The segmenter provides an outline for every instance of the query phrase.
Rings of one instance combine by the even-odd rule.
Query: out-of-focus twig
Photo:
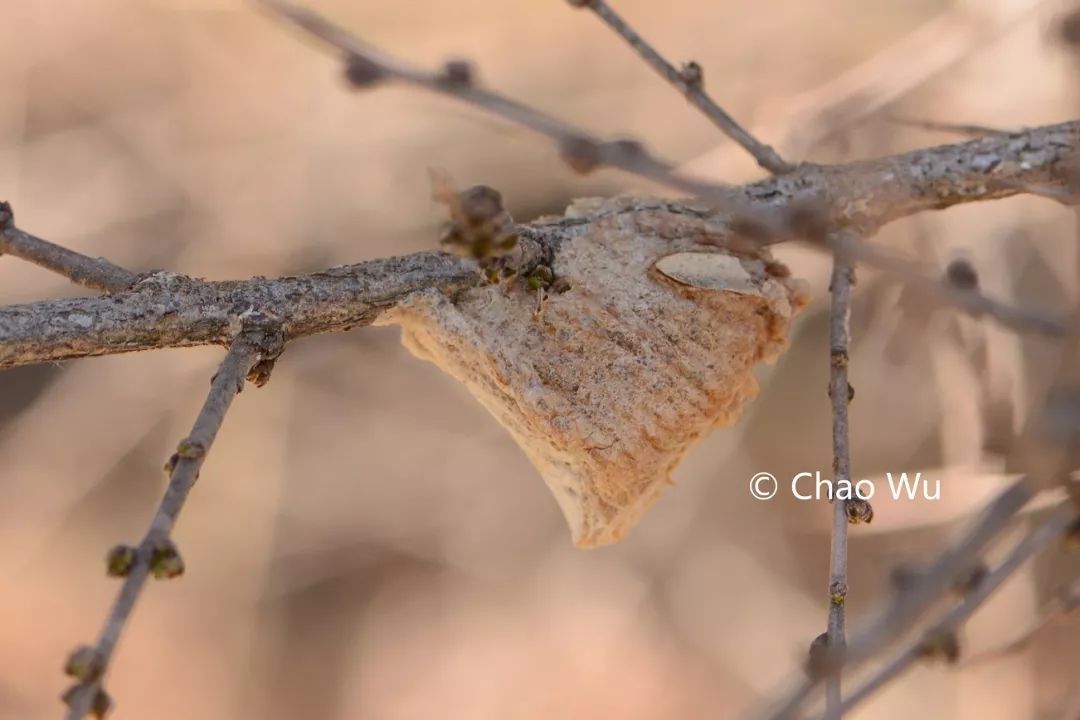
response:
[[[982,553],[1012,522],[1015,516],[1034,495],[1028,480],[1021,478],[991,501],[958,542],[945,552],[932,564],[898,587],[892,602],[876,616],[874,620],[849,643],[844,663],[858,663],[878,652],[882,647],[908,629],[931,605],[970,575]]]
[[[840,134],[952,69],[959,63],[1016,30],[1035,17],[1040,9],[1051,4],[1050,0],[1035,0],[1029,3],[955,3],[869,58],[817,87],[793,97],[786,97],[771,107],[762,108],[758,115],[768,119],[750,129],[754,135],[772,138],[783,155],[803,157],[827,140]],[[686,171],[703,172],[729,161],[732,149],[726,143],[681,166]]]
[[[770,720],[789,720],[799,716],[799,711],[831,674],[856,668],[911,628],[931,606],[970,576],[982,553],[1012,522],[1016,515],[1033,496],[1031,484],[1022,477],[993,499],[956,543],[945,551],[928,567],[919,570],[897,587],[892,599],[881,608],[867,625],[853,636],[840,656],[828,658],[823,671],[810,673],[787,692],[767,715]]]
[[[343,54],[349,81],[356,87],[372,86],[385,81],[400,82],[471,104],[508,121],[547,136],[556,143],[563,158],[576,171],[584,173],[603,166],[618,168],[689,194],[718,201],[730,199],[724,185],[696,180],[675,171],[672,165],[656,158],[640,143],[630,140],[607,140],[496,92],[477,86],[468,65],[460,61],[451,63],[441,72],[430,72],[390,56],[308,9],[283,0],[255,0],[258,4]]]
[[[16,227],[11,206],[6,202],[0,202],[0,255],[9,254],[57,273],[78,284],[94,289],[117,292],[130,288],[139,279],[137,275],[102,258],[89,257],[26,233]]]
[[[1067,207],[1075,207],[1080,200],[1076,188],[1068,186],[1057,186],[1029,183],[1012,180],[1002,180],[998,183],[1003,187],[1013,188],[1023,193],[1051,200]]]
[[[617,34],[621,37],[662,77],[681,92],[685,97],[721,130],[753,156],[761,167],[775,174],[787,172],[794,167],[782,159],[773,148],[759,141],[711,98],[704,90],[703,69],[695,62],[687,63],[680,71],[669,62],[622,18],[605,0],[568,0],[571,6],[589,8]]]
[[[957,308],[976,318],[986,317],[1005,327],[1018,332],[1032,332],[1053,337],[1063,337],[1070,333],[1068,319],[1062,315],[1008,304],[982,293],[977,286],[964,286],[934,278],[916,261],[865,243],[856,243],[841,233],[827,239],[826,243],[829,248],[846,254],[854,260],[879,269],[885,274],[894,277],[908,287],[922,299],[935,304]]]
[[[929,629],[873,674],[843,700],[841,712],[849,712],[921,659],[942,656],[949,661],[956,661],[959,649],[956,637],[961,627],[989,598],[993,593],[1027,561],[1077,521],[1077,509],[1070,503],[1066,503],[1055,510],[1037,527],[1015,546],[1009,554],[998,566],[974,583],[962,600]]]
[[[145,536],[137,547],[119,546],[109,553],[107,568],[108,574],[124,578],[117,597],[108,615],[95,645],[75,649],[68,661],[65,671],[79,681],[64,695],[69,707],[67,720],[80,720],[92,711],[100,717],[108,709],[109,701],[103,689],[102,681],[122,632],[150,574],[160,578],[175,577],[183,572],[183,563],[170,538],[171,531],[235,395],[242,390],[246,377],[261,385],[269,374],[268,365],[281,350],[283,342],[279,326],[266,318],[250,318],[246,319],[244,329],[236,336],[211,383],[210,390],[188,437],[182,440],[166,467],[169,472],[168,486]]]
[[[835,231],[855,222],[861,235],[871,234],[884,223],[920,211],[1017,194],[1020,188],[990,185],[991,180],[1009,180],[1056,185],[1065,183],[1059,168],[1077,144],[1080,122],[1037,128],[1017,136],[980,138],[961,145],[933,148],[884,159],[832,166],[801,165],[792,171],[758,183],[736,187],[694,179],[673,170],[672,165],[656,159],[639,142],[604,140],[536,109],[476,85],[467,65],[455,61],[438,73],[416,68],[379,50],[310,10],[283,0],[256,0],[258,4],[339,52],[345,61],[347,75],[354,86],[366,87],[392,80],[460,100],[552,139],[570,165],[581,172],[608,165],[692,195],[754,227],[758,242],[767,244],[791,240],[799,231],[785,211],[797,201],[803,212],[814,210]]]
[[[1051,599],[1041,610],[1035,623],[1016,638],[1002,646],[989,649],[963,660],[964,667],[985,663],[1020,652],[1029,647],[1032,641],[1046,630],[1055,626],[1070,617],[1073,612],[1080,608],[1080,580],[1076,580],[1071,583],[1058,588]]]
[[[1019,131],[995,128],[983,125],[942,122],[901,116],[889,113],[886,118],[892,123],[932,131],[950,133],[973,137],[981,137],[987,135],[1003,135],[1014,134]]]

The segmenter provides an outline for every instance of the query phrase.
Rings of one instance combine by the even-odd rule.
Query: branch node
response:
[[[848,586],[846,582],[842,581],[835,581],[830,584],[829,590],[830,602],[834,605],[844,605],[848,592]]]
[[[432,172],[433,199],[447,206],[450,217],[439,239],[440,245],[452,253],[477,260],[483,268],[492,270],[491,279],[496,282],[501,276],[501,271],[511,268],[498,266],[500,260],[514,254],[518,247],[518,237],[512,216],[505,210],[501,194],[495,189],[485,185],[476,185],[458,194],[449,178],[440,173]]]
[[[814,638],[809,647],[807,660],[804,667],[807,676],[815,680],[827,677],[836,671],[842,664],[846,648],[845,644],[834,645],[830,644],[827,632],[823,632]]]
[[[953,287],[959,290],[974,290],[978,288],[979,284],[978,274],[972,264],[967,259],[954,259],[947,265],[945,273],[946,281]]]
[[[602,164],[602,145],[591,138],[575,136],[563,139],[559,146],[559,153],[563,160],[576,172],[583,175],[590,173]]]
[[[151,541],[152,552],[151,550],[150,570],[155,579],[171,579],[183,575],[185,568],[184,563],[174,543],[167,537],[159,537]]]
[[[80,692],[93,692],[93,697],[89,705],[88,712],[98,720],[102,720],[109,711],[112,705],[112,700],[106,691],[98,685],[89,685],[82,683],[78,683],[67,689],[61,697],[62,701],[70,707],[74,704]]]
[[[0,233],[5,233],[14,228],[14,218],[12,206],[8,201],[0,201]]]
[[[649,156],[643,144],[636,140],[624,138],[603,144],[602,148],[608,148],[615,155],[628,161],[634,162]]]
[[[166,461],[163,466],[163,472],[167,475],[171,475],[175,470],[177,464],[180,458],[178,453],[173,453]]]
[[[679,73],[681,79],[688,89],[701,89],[703,86],[703,69],[701,65],[695,61],[690,61],[683,64]]]
[[[929,660],[943,660],[948,664],[956,664],[960,657],[961,649],[957,634],[951,630],[945,629],[929,634],[922,644],[920,650],[922,656]]]
[[[178,459],[195,459],[202,458],[206,453],[206,448],[204,444],[189,437],[181,440],[177,445],[176,456]]]
[[[357,90],[370,88],[378,84],[385,78],[385,74],[379,65],[366,57],[356,53],[347,53],[345,59],[345,77],[350,87]]]
[[[64,665],[64,673],[84,683],[94,682],[100,678],[104,670],[105,664],[105,659],[98,649],[89,645],[82,645],[72,651]]]
[[[113,547],[107,554],[106,559],[106,572],[108,577],[125,577],[129,574],[137,559],[137,551],[135,547],[121,544]]]
[[[985,562],[981,561],[977,561],[971,565],[971,567],[958,575],[957,580],[953,588],[954,592],[962,598],[977,590],[989,574],[989,569]]]
[[[237,378],[236,393],[242,392],[245,378],[259,388],[265,386],[268,382],[276,362],[284,350],[286,339],[281,320],[275,313],[267,310],[260,311],[250,310],[240,316],[241,332],[233,342],[245,342],[257,351],[258,358],[243,378]]]
[[[526,278],[527,285],[532,290],[543,290],[549,288],[553,283],[555,278],[553,270],[548,265],[539,265]]]
[[[857,498],[853,498],[845,501],[845,509],[849,524],[869,524],[873,521],[874,513],[873,508],[870,502],[864,499]]]
[[[440,79],[444,84],[454,87],[459,88],[469,87],[475,84],[475,71],[473,66],[469,61],[462,59],[454,59],[446,62],[443,67],[442,75]]]

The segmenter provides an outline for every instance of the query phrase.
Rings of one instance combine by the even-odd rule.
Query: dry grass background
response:
[[[678,469],[674,485],[625,543],[595,552],[574,550],[548,491],[507,436],[460,387],[398,346],[395,329],[370,329],[291,344],[267,389],[246,391],[235,405],[175,535],[189,566],[182,580],[153,588],[138,608],[109,681],[118,718],[584,718],[737,717],[767,700],[799,666],[808,643],[825,625],[829,509],[824,503],[754,502],[745,489],[753,471],[830,470],[825,315],[814,304],[795,328],[791,353],[761,374],[763,393],[737,427],[712,434]],[[427,167],[446,168],[462,186],[482,182],[500,188],[518,219],[559,210],[571,197],[650,189],[614,173],[574,177],[544,142],[444,100],[393,88],[358,95],[344,90],[336,65],[241,2],[218,0],[3,0],[0,33],[0,194],[13,203],[21,226],[46,238],[138,270],[162,267],[209,278],[292,273],[434,246],[441,213],[431,201]],[[0,373],[0,718],[56,717],[63,659],[73,645],[93,638],[116,588],[101,572],[105,549],[140,536],[165,481],[159,466],[189,426],[221,351],[209,348],[92,359]],[[856,296],[852,423],[855,475],[922,469],[943,482],[940,503],[875,502],[876,522],[853,530],[850,611],[855,621],[879,601],[892,563],[928,556],[967,513],[1004,483],[1003,436],[1024,421],[1054,348],[946,314],[914,329],[896,310],[899,291],[866,274]],[[707,152],[726,142],[594,19],[557,0],[320,1],[317,7],[379,45],[421,63],[465,55],[476,60],[482,80],[588,127],[645,138],[662,154],[733,182],[755,177],[753,165]],[[971,29],[1033,1],[943,2],[620,0],[618,8],[673,58],[701,61],[708,85],[734,115],[751,125],[799,131],[791,103],[945,13],[965,12]],[[1041,2],[998,39],[959,40],[965,59],[900,98],[893,109],[907,115],[1009,127],[1061,120],[1076,114],[1075,64],[1055,33],[1065,3]],[[1052,306],[1076,297],[1071,216],[1046,202],[1028,197],[913,219],[888,229],[880,240],[938,259],[971,257],[989,291]],[[1076,711],[1080,632],[1075,619],[1016,655],[959,669],[918,668],[855,717],[1057,718]],[[973,652],[1020,636],[1055,583],[1079,567],[1055,555],[1012,582],[970,626],[964,638]],[[877,112],[851,127],[841,106],[833,138],[810,149],[813,160],[868,156],[951,140],[944,135],[897,127]],[[0,259],[0,303],[72,294],[74,288],[28,264]],[[828,261],[793,247],[783,255],[823,295]]]

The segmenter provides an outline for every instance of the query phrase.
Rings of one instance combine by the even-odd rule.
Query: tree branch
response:
[[[955,661],[958,648],[956,636],[960,628],[992,595],[1000,586],[1041,549],[1068,529],[1076,520],[1076,508],[1069,502],[1057,508],[1047,519],[1016,545],[1010,554],[992,571],[981,578],[958,604],[928,630],[865,681],[842,702],[841,712],[850,712],[886,684],[897,677],[917,661],[943,655],[946,660]]]
[[[830,289],[831,300],[830,315],[830,368],[829,393],[832,409],[833,461],[834,478],[838,482],[851,480],[849,442],[848,406],[852,398],[852,391],[848,379],[851,298],[854,281],[854,268],[838,252],[834,257]],[[842,654],[845,644],[845,605],[848,591],[847,574],[848,532],[848,500],[834,497],[830,556],[829,607],[826,640],[830,653]],[[831,720],[840,718],[841,690],[840,672],[838,672],[826,681],[826,715]]]
[[[440,72],[430,72],[388,55],[310,10],[282,0],[255,0],[261,6],[343,54],[346,65],[346,77],[355,88],[369,87],[385,81],[395,81],[438,94],[454,98],[545,136],[554,141],[564,159],[576,171],[586,173],[603,166],[614,167],[666,185],[684,193],[721,200],[726,186],[696,180],[675,171],[673,165],[655,157],[641,144],[631,140],[607,140],[499,93],[475,86],[470,65],[459,61],[450,63]]]
[[[772,720],[790,720],[798,716],[799,710],[832,674],[857,667],[913,626],[934,603],[969,577],[984,551],[1012,522],[1016,515],[1033,496],[1032,485],[1024,478],[1015,482],[986,505],[980,515],[953,545],[942,553],[929,567],[911,571],[898,578],[894,596],[853,639],[839,656],[834,655],[808,668],[807,677],[796,684],[767,716]]]
[[[454,98],[553,139],[570,166],[585,172],[606,164],[707,201],[715,208],[754,224],[761,242],[782,242],[797,234],[789,217],[763,211],[789,207],[797,199],[803,214],[816,207],[833,230],[854,224],[860,235],[868,236],[886,222],[924,210],[939,209],[960,203],[1005,197],[1023,192],[1022,188],[995,180],[1055,186],[1065,184],[1064,160],[1076,150],[1080,136],[1080,122],[1063,123],[1014,134],[990,136],[965,143],[921,150],[880,160],[833,166],[800,165],[797,170],[759,183],[737,187],[700,181],[675,172],[670,164],[656,159],[638,142],[604,140],[535,109],[490,90],[476,87],[467,65],[452,62],[439,74],[416,68],[377,49],[315,13],[283,0],[256,0],[263,7],[343,54],[348,77],[355,87],[368,87],[384,81],[395,81]]]
[[[170,538],[171,531],[235,395],[243,389],[245,379],[254,368],[272,361],[283,347],[283,339],[276,323],[259,316],[250,316],[244,320],[244,328],[233,341],[213,380],[205,402],[194,423],[190,435],[179,443],[176,453],[165,467],[171,472],[168,486],[145,537],[137,547],[119,546],[109,553],[108,570],[110,575],[123,576],[124,580],[95,645],[77,648],[69,658],[65,671],[80,681],[64,695],[69,707],[68,720],[80,720],[90,712],[102,716],[110,703],[102,687],[102,681],[121,635],[148,577],[152,574],[158,578],[175,577],[183,572],[183,563]],[[269,374],[266,368],[260,376],[249,378],[261,385]]]
[[[432,252],[348,265],[308,276],[211,282],[161,272],[138,281],[131,289],[107,297],[55,300],[0,308],[0,368],[79,357],[157,348],[226,343],[234,320],[247,309],[267,310],[284,318],[287,337],[292,338],[368,324],[383,310],[417,290],[434,286],[452,292],[482,281],[472,261]],[[756,216],[782,217],[789,230],[808,237],[806,208],[824,208],[822,215],[810,213],[810,224],[825,223],[827,228],[870,232],[895,219],[923,211],[969,202],[1006,197],[1023,192],[1022,186],[989,182],[1004,179],[1045,186],[1065,184],[1063,167],[1080,142],[1080,121],[1037,128],[1015,135],[989,137],[879,159],[834,166],[803,165],[788,174],[729,189],[730,196]],[[863,243],[846,242],[842,248],[852,260],[879,267],[906,282],[920,282],[947,302],[973,313],[988,315],[1018,329],[1035,329],[1059,336],[1067,325],[1044,314],[1012,308],[970,290],[959,290],[918,274],[918,266]],[[747,234],[755,241],[774,242],[777,237],[757,234],[756,217],[667,203],[672,211],[699,215],[705,222]],[[557,244],[559,235],[576,232],[587,219],[568,218],[519,226],[519,233]],[[827,237],[843,240],[844,233],[829,233]]]
[[[443,253],[427,252],[336,268],[305,276],[213,282],[165,272],[155,273],[138,282],[131,290],[106,297],[74,298],[0,308],[0,368],[79,357],[159,348],[228,343],[240,315],[252,309],[270,312],[282,318],[287,339],[368,325],[384,310],[416,290],[435,286],[449,292],[481,282],[475,263]]]
[[[834,252],[841,253],[853,260],[877,268],[913,290],[923,300],[936,305],[956,308],[976,318],[988,318],[1008,329],[1018,332],[1031,332],[1053,337],[1066,337],[1070,331],[1068,317],[1011,305],[981,293],[976,284],[966,286],[928,276],[917,262],[865,243],[856,242],[854,238],[841,234],[832,234],[821,243]]]
[[[1035,622],[1016,638],[1002,646],[986,650],[964,659],[964,668],[995,660],[1027,649],[1035,638],[1047,630],[1068,619],[1070,614],[1080,607],[1080,578],[1057,588],[1051,600],[1045,604]]]
[[[662,77],[678,90],[722,131],[752,155],[761,167],[774,174],[789,172],[794,166],[784,161],[773,148],[757,140],[707,94],[704,90],[703,70],[696,62],[687,63],[681,71],[675,68],[603,0],[569,0],[570,5],[590,9],[617,34],[621,37]]]
[[[118,293],[129,288],[139,279],[137,275],[102,258],[92,258],[28,234],[16,228],[10,203],[0,201],[0,255],[7,254],[23,259],[64,276],[75,283],[95,289]]]
[[[893,124],[926,130],[932,132],[950,133],[972,137],[978,137],[997,134],[1014,134],[1018,130],[996,128],[984,125],[960,123],[950,123],[891,114],[886,114],[886,119]]]
[[[259,0],[261,5],[343,54],[348,80],[357,88],[392,80],[460,100],[553,139],[570,166],[583,173],[604,165],[618,168],[708,201],[711,211],[671,202],[666,209],[725,227],[724,242],[765,244],[807,238],[834,252],[830,393],[832,398],[835,470],[839,478],[850,479],[847,412],[848,319],[854,261],[869,263],[913,284],[922,283],[936,300],[1020,329],[1063,335],[1066,326],[1057,319],[1007,306],[966,287],[955,287],[926,277],[916,263],[884,253],[858,241],[892,220],[923,211],[1028,192],[1042,194],[1066,184],[1066,168],[1080,143],[1080,121],[988,136],[967,143],[930,148],[887,158],[833,166],[801,165],[795,169],[745,131],[703,91],[700,66],[676,70],[602,0],[571,0],[572,4],[589,7],[716,124],[779,176],[737,188],[686,177],[637,142],[601,138],[493,91],[476,87],[469,65],[450,62],[438,73],[416,68],[380,51],[313,13],[283,0]],[[294,338],[367,324],[417,291],[435,287],[449,294],[483,282],[476,263],[436,252],[372,261],[299,277],[213,282],[162,272],[143,277],[107,262],[70,251],[16,229],[8,204],[0,204],[0,250],[46,267],[76,282],[115,294],[0,308],[0,368],[81,356],[166,347],[222,343],[230,347],[189,436],[166,465],[171,479],[146,535],[137,547],[120,546],[109,553],[108,571],[125,579],[95,645],[76,649],[66,668],[79,682],[67,693],[71,719],[102,712],[109,702],[101,684],[121,635],[148,577],[171,577],[183,572],[183,564],[169,536],[232,400],[248,377],[261,385],[285,343]],[[1023,481],[998,498],[961,542],[899,589],[884,613],[844,649],[848,502],[836,502],[830,569],[829,663],[796,690],[778,718],[794,712],[822,684],[826,684],[828,717],[839,717],[961,624],[1018,566],[1072,521],[1076,510],[1060,511],[1016,547],[1013,554],[925,637],[843,702],[840,693],[840,672],[859,664],[907,631],[966,573],[1032,494]],[[519,226],[521,236],[549,251],[599,217],[572,217]]]

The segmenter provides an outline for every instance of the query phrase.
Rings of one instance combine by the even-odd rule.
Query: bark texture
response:
[[[131,289],[105,296],[48,301],[0,308],[0,368],[79,357],[159,348],[226,343],[241,313],[252,310],[280,316],[291,338],[365,325],[418,290],[437,288],[450,293],[482,282],[472,262],[434,252],[349,265],[306,276],[221,282],[209,282],[169,273],[146,276]],[[799,228],[797,218],[809,208],[833,229],[851,228],[864,236],[892,220],[922,211],[1027,192],[1033,187],[1065,186],[1069,163],[1080,139],[1080,122],[1075,121],[1008,135],[1002,134],[880,159],[833,166],[804,165],[790,173],[729,190],[724,209],[664,201],[644,201],[638,205],[661,206],[695,221],[684,226],[686,233],[703,233],[740,226],[749,216],[779,217],[782,233],[765,238],[766,243],[795,238]],[[553,246],[590,218],[568,217],[559,222],[522,226],[522,235]],[[609,212],[634,212],[633,207],[625,206]]]

